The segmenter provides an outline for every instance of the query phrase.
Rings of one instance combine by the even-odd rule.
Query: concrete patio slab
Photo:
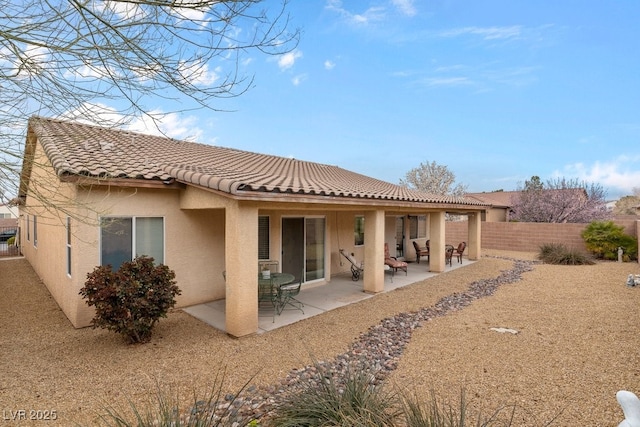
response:
[[[285,308],[280,315],[274,314],[274,310],[269,307],[260,307],[258,320],[259,334],[276,329],[325,312],[334,309],[380,295],[364,293],[362,278],[358,281],[353,281],[350,274],[332,276],[331,281],[323,281],[316,283],[304,284],[297,299],[304,304],[302,311],[290,306]],[[414,263],[409,263],[407,274],[401,271],[395,273],[385,272],[385,278],[384,293],[454,270],[475,263],[464,257],[461,264],[454,260],[453,265],[446,267],[446,271],[442,273],[433,273],[428,271],[428,262]],[[218,329],[225,331],[225,299],[214,301],[183,308],[183,311],[200,320]]]

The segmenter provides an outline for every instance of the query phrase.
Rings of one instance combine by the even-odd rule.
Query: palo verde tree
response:
[[[573,179],[560,178],[553,180],[549,180],[543,184],[539,177],[534,176],[529,180],[525,181],[525,185],[512,199],[512,220],[527,222],[570,223],[588,223],[592,221],[608,219],[611,215],[606,207],[605,192],[600,184],[589,184]]]
[[[219,100],[241,95],[253,85],[253,74],[243,67],[252,54],[279,55],[290,51],[297,46],[300,31],[290,29],[285,0],[274,10],[265,10],[262,0],[63,0],[55,1],[27,0],[0,0],[0,198],[15,197],[25,138],[26,120],[33,115],[60,118],[79,119],[104,126],[122,126],[142,117],[157,124],[166,115],[202,108],[220,111]],[[39,201],[45,209],[51,202],[42,197]],[[56,209],[66,209],[63,202]]]
[[[400,185],[410,188],[416,189],[438,195],[463,196],[466,192],[468,186],[456,182],[455,174],[446,166],[437,164],[434,160],[431,162],[421,163],[418,167],[412,169],[406,173],[405,178],[400,180]]]

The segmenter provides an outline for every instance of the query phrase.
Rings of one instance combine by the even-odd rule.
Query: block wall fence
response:
[[[541,245],[548,243],[561,243],[570,248],[586,251],[586,246],[580,234],[589,224],[563,224],[541,223],[507,222],[481,222],[481,248],[486,249],[508,250],[530,252],[537,252]],[[461,241],[468,241],[467,221],[446,222],[445,232],[446,242],[455,246]],[[626,233],[637,237],[640,243],[640,220],[628,220],[614,220],[615,224],[624,227]]]

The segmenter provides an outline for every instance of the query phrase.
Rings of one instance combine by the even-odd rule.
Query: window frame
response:
[[[409,217],[409,239],[413,239],[413,240],[421,238],[427,238],[427,226],[426,215],[413,215]]]
[[[258,260],[270,260],[270,238],[271,232],[270,215],[258,215]],[[261,224],[261,221],[265,221],[266,219],[266,224]]]
[[[131,235],[129,236],[130,242],[131,258],[129,261],[133,260],[137,256],[137,231],[138,233],[137,223],[139,219],[145,219],[154,218],[162,220],[162,242],[161,244],[162,260],[158,260],[156,256],[153,261],[156,265],[165,263],[166,257],[166,218],[163,216],[141,215],[114,215],[112,216],[104,216],[100,218],[99,235],[99,239],[100,243],[99,247],[100,265],[104,265],[103,241],[104,237],[103,233],[104,221],[118,219],[131,220]],[[120,267],[118,266],[111,266],[116,270]]]
[[[356,215],[354,221],[354,246],[358,247],[360,246],[364,246],[365,236],[364,215]]]
[[[33,246],[37,248],[38,241],[37,232],[37,216],[35,215],[33,215]]]
[[[67,216],[66,219],[66,268],[68,277],[72,277],[72,266],[71,257],[72,253],[71,238],[71,217]]]

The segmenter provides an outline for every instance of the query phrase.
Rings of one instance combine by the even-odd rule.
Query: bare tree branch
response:
[[[291,28],[286,12],[287,0],[283,0],[278,10],[268,11],[262,7],[263,0],[226,1],[211,0],[0,0],[0,197],[5,202],[15,194],[23,154],[27,119],[33,115],[79,119],[104,126],[121,126],[143,116],[149,117],[157,126],[164,115],[204,108],[220,112],[219,99],[241,96],[253,86],[253,76],[243,70],[240,59],[253,53],[276,55],[288,52],[297,46],[300,30]],[[150,113],[159,100],[166,111]]]

